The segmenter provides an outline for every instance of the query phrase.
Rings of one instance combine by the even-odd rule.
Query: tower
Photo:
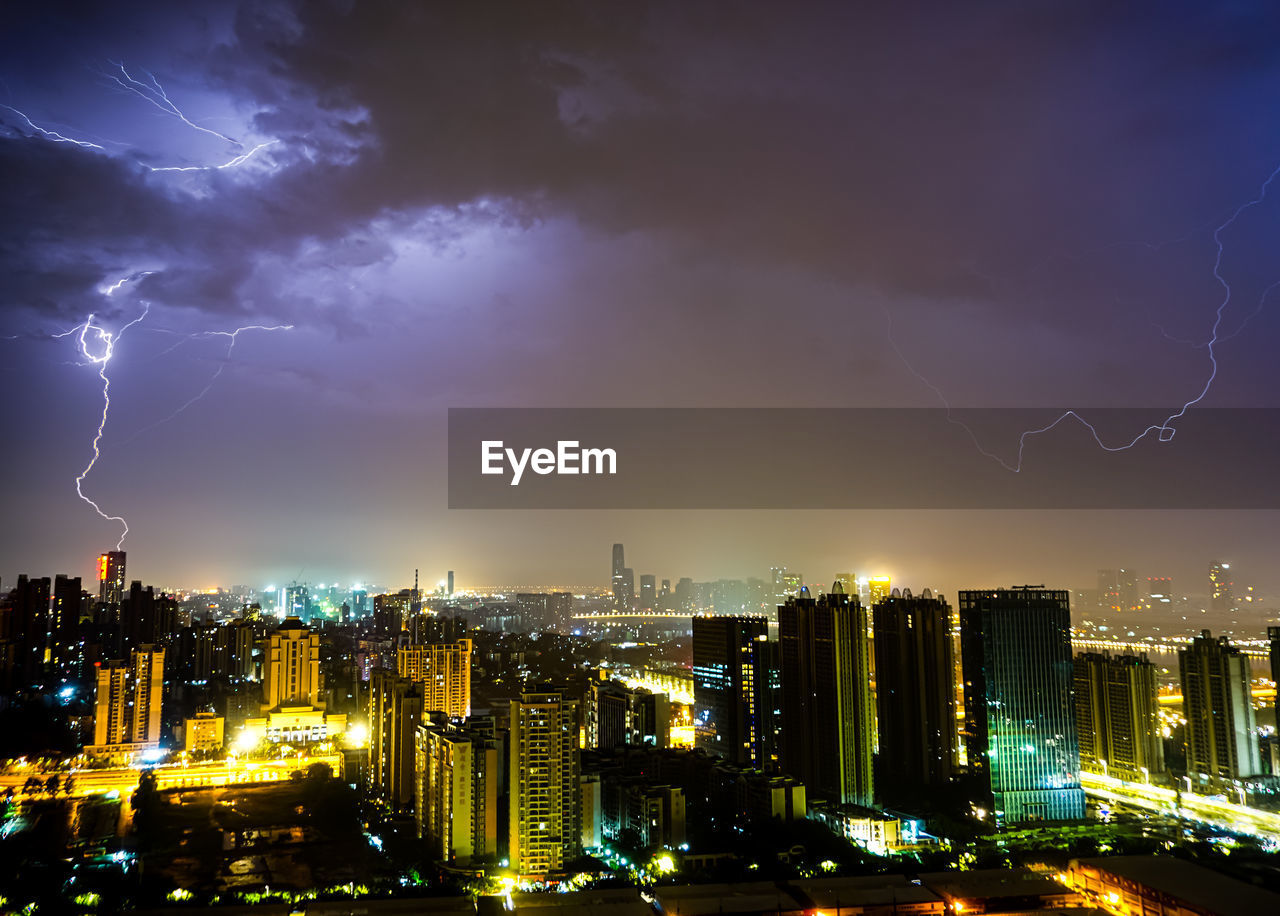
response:
[[[873,799],[872,764],[874,725],[870,683],[866,613],[856,596],[847,596],[838,587],[815,601],[805,588],[778,610],[782,700],[782,766],[784,771],[803,780],[809,794],[843,804],[870,805]]]
[[[772,704],[769,696],[771,659],[770,645],[767,639],[767,618],[758,615],[718,616],[693,617],[693,644],[694,714],[697,746],[740,766],[763,767],[770,763],[771,747]]]
[[[539,877],[563,872],[568,863],[578,856],[581,846],[581,806],[578,701],[557,688],[544,685],[511,700],[509,760],[510,784],[509,821],[509,858],[511,867],[521,876]]]
[[[614,611],[622,611],[630,609],[623,603],[624,587],[624,572],[625,568],[623,543],[615,543],[612,548],[611,587],[613,598]]]
[[[454,720],[470,716],[470,679],[472,652],[472,639],[464,638],[453,642],[437,642],[413,644],[400,648],[397,653],[397,665],[399,675],[419,684],[423,695],[423,707],[425,712],[441,712]]]
[[[1199,774],[1210,779],[1231,780],[1259,774],[1261,765],[1255,718],[1251,701],[1250,664],[1248,658],[1225,637],[1214,639],[1207,630],[1178,652],[1186,721],[1186,764],[1188,775]]]
[[[968,760],[974,778],[975,804],[990,807],[998,824],[1015,824],[1039,821],[1076,820],[1084,818],[1084,796],[1079,783],[1080,761],[1072,694],[1074,672],[1070,640],[1069,592],[1022,585],[1009,589],[960,592],[959,605]]]
[[[99,601],[111,608],[118,610],[124,597],[126,585],[126,551],[115,550],[99,555]]]
[[[896,590],[872,608],[879,733],[880,780],[885,794],[916,797],[950,782],[957,769],[954,654],[951,633],[951,607],[926,589],[920,597]]]
[[[322,677],[320,671],[320,637],[295,618],[288,618],[275,629],[264,642],[263,711],[277,711],[286,706],[307,706],[318,709],[324,707]]]
[[[1230,578],[1230,565],[1226,563],[1215,562],[1210,564],[1209,571],[1210,600],[1211,608],[1214,612],[1222,612],[1233,611],[1237,609],[1233,593],[1233,583]]]
[[[132,751],[159,746],[163,691],[165,649],[143,644],[133,651],[128,662],[121,660],[105,662],[97,667],[94,726],[94,749],[101,753],[112,751]]]
[[[1145,656],[1126,655],[1116,656],[1093,652],[1076,655],[1074,662],[1075,707],[1082,770],[1141,781],[1164,770],[1164,756],[1158,718],[1156,668]]]

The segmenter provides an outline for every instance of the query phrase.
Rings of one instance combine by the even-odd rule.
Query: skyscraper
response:
[[[955,706],[955,671],[951,632],[951,607],[926,589],[920,597],[912,597],[909,590],[895,591],[872,608],[879,733],[880,780],[885,796],[920,796],[928,789],[946,785],[955,775],[957,764],[957,742]]]
[[[1187,647],[1178,651],[1186,724],[1186,767],[1189,775],[1199,775],[1212,779],[1232,780],[1261,773],[1261,764],[1255,718],[1251,702],[1250,664],[1248,658],[1225,637],[1214,639],[1207,629]]]
[[[398,674],[419,684],[422,692],[424,712],[441,712],[453,719],[467,718],[470,714],[470,685],[472,650],[472,642],[468,637],[454,642],[437,642],[405,646],[397,651]]]
[[[1128,612],[1142,609],[1142,597],[1139,593],[1138,579],[1131,569],[1098,569],[1098,609],[1110,612]]]
[[[378,668],[373,671],[370,680],[368,717],[370,740],[367,778],[370,793],[392,809],[409,809],[415,803],[415,778],[416,730],[423,720],[422,692],[418,684],[388,669]]]
[[[624,573],[625,569],[624,554],[624,546],[620,543],[615,543],[612,548],[611,586],[613,598],[614,611],[624,611],[630,609],[623,604],[624,587]]]
[[[99,601],[114,609],[119,609],[124,597],[126,585],[126,551],[115,550],[101,554],[99,560]]]
[[[968,757],[979,807],[991,806],[997,823],[1015,824],[1038,821],[1075,820],[1084,818],[1084,796],[1079,783],[1080,762],[1072,693],[1074,671],[1070,639],[1069,592],[1024,585],[1010,589],[959,592],[959,607]]]
[[[1270,677],[1277,686],[1277,690],[1280,691],[1280,626],[1268,626],[1267,631],[1269,646],[1269,657]]]
[[[469,719],[465,724],[423,724],[416,729],[416,784],[415,807],[419,837],[427,841],[432,856],[440,861],[464,864],[496,853],[498,838],[498,802],[501,778],[500,743],[496,736],[493,717]]]
[[[509,756],[510,790],[509,815],[509,859],[511,868],[522,876],[539,877],[563,872],[568,864],[579,855],[581,847],[581,806],[578,701],[559,689],[544,685],[511,700]]]
[[[640,578],[640,586],[639,607],[648,610],[653,610],[656,606],[656,577],[651,574],[642,574]]]
[[[54,579],[52,612],[50,630],[50,650],[54,680],[61,680],[78,677],[81,673],[80,666],[81,661],[80,642],[81,578],[58,575]]]
[[[1075,706],[1082,770],[1128,779],[1141,780],[1164,771],[1164,756],[1158,718],[1156,667],[1144,656],[1083,653],[1076,656],[1074,662]]]
[[[29,578],[25,575],[19,575],[15,588],[10,596],[10,638],[12,642],[12,653],[10,666],[11,682],[14,687],[28,688],[42,684],[45,678],[45,655],[48,637],[50,617],[51,583],[49,577]]]
[[[323,685],[320,670],[320,636],[295,618],[287,618],[263,642],[263,711],[278,711],[285,706],[308,706],[314,708],[323,708]]]
[[[94,741],[91,751],[98,754],[129,753],[159,746],[164,678],[165,650],[145,644],[134,650],[129,661],[118,660],[106,662],[97,667],[94,726]]]
[[[872,752],[875,731],[870,683],[866,612],[856,596],[847,596],[836,583],[831,593],[815,601],[805,589],[778,609],[782,699],[781,763],[785,772],[802,780],[810,796],[847,804],[870,805],[873,799]]]
[[[869,576],[867,581],[868,589],[868,600],[869,606],[873,607],[881,601],[889,597],[892,589],[891,577],[886,575]]]
[[[1230,564],[1215,562],[1210,564],[1209,573],[1210,598],[1211,608],[1214,612],[1236,611],[1236,605],[1233,593],[1233,583],[1230,578]]]
[[[770,682],[769,667],[768,622],[762,614],[732,616],[694,616],[692,622],[695,739],[697,746],[741,766],[762,767],[768,764],[772,749],[770,745],[771,707],[767,694]]]

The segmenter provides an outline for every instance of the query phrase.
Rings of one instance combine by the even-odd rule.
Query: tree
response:
[[[52,796],[56,796],[61,782],[61,777],[55,773],[49,777],[45,783],[45,791]]]

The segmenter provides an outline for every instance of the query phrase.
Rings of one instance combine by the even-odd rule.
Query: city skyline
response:
[[[141,7],[130,15],[17,8],[3,38],[0,156],[11,180],[1,269],[7,282],[1,348],[8,387],[0,423],[41,445],[5,453],[11,525],[0,531],[0,576],[5,582],[54,558],[59,571],[88,575],[81,566],[130,527],[124,546],[149,582],[289,581],[300,568],[383,577],[443,557],[472,581],[535,581],[550,564],[559,578],[596,581],[588,542],[626,540],[652,557],[651,567],[742,577],[781,560],[812,568],[902,562],[927,531],[921,580],[946,588],[964,569],[989,568],[990,583],[1037,577],[1063,582],[1120,561],[1185,580],[1208,556],[1261,570],[1272,550],[1275,511],[1057,514],[859,512],[855,536],[844,513],[460,512],[446,510],[444,409],[453,406],[1271,407],[1277,389],[1268,343],[1277,328],[1267,253],[1276,204],[1267,181],[1280,163],[1280,134],[1270,116],[1278,86],[1258,37],[1276,28],[1275,10],[1187,6],[1154,27],[1132,9],[934,10],[926,27],[905,12],[817,6],[779,21],[766,5],[747,5],[709,29],[711,13],[651,4],[617,21],[564,4],[532,19],[527,11],[435,11],[418,17],[392,5],[238,12],[234,6]],[[1088,444],[1088,431],[1072,424],[1027,447],[1032,468],[1057,444]],[[981,447],[1010,462],[1017,451],[1018,428],[983,431]],[[1007,563],[975,555],[973,530]],[[1019,73],[1016,81],[993,78],[991,60]],[[113,386],[104,421],[101,371]]]

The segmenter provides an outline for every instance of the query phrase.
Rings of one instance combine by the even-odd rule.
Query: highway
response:
[[[1180,795],[1172,789],[1138,782],[1129,782],[1106,776],[1084,773],[1081,777],[1081,784],[1086,794],[1093,798],[1205,824],[1232,833],[1245,834],[1280,844],[1280,814],[1249,807],[1217,798],[1184,793]]]
[[[159,790],[258,784],[287,780],[295,769],[304,771],[314,763],[326,763],[335,775],[342,775],[342,756],[338,754],[311,756],[301,755],[278,760],[229,760],[185,765],[178,764],[153,767]],[[10,787],[20,794],[28,778],[32,776],[45,780],[56,774],[62,779],[72,778],[72,791],[68,797],[83,797],[117,792],[123,796],[131,794],[137,787],[143,768],[76,769],[61,771],[41,772],[34,768],[22,767],[8,773],[0,773],[0,795]]]

